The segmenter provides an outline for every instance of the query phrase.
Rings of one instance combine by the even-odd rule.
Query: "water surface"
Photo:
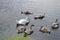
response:
[[[50,34],[45,34],[41,32],[39,32],[38,27],[42,25],[43,25],[49,28],[50,30],[51,28],[51,23],[55,21],[56,17],[58,19],[58,23],[60,23],[60,0],[0,0],[0,40],[4,40],[7,36],[8,37],[12,35],[13,36],[17,35],[16,28],[16,19],[18,19],[18,20],[22,18],[25,18],[27,16],[25,15],[20,14],[20,12],[21,10],[26,11],[27,10],[34,13],[33,15],[28,15],[31,20],[30,25],[32,24],[36,25],[33,27],[34,33],[33,34],[29,36],[29,37],[33,38],[31,39],[30,40],[34,39],[32,40],[60,40],[60,28],[56,30],[52,30],[51,34],[49,35]],[[46,17],[42,20],[35,20],[33,19],[35,15],[37,15],[42,14],[39,12],[46,13]]]

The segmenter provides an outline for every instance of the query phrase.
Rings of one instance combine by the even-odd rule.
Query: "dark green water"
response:
[[[21,15],[20,12],[22,10],[27,10],[34,13],[33,15],[28,15],[31,20],[30,25],[32,24],[36,25],[33,27],[34,33],[33,34],[28,37],[30,37],[34,39],[35,40],[60,40],[60,26],[59,29],[55,30],[52,30],[51,34],[49,35],[50,34],[45,34],[41,32],[39,32],[37,27],[41,26],[42,25],[43,25],[51,29],[51,23],[55,21],[56,17],[58,19],[58,23],[60,23],[60,0],[0,0],[0,40],[4,40],[7,36],[8,37],[12,35],[13,36],[17,35],[16,28],[16,19],[19,19],[27,17],[25,15]],[[40,13],[38,12],[46,13],[46,17],[42,20],[35,20],[33,19],[35,15],[39,15]]]

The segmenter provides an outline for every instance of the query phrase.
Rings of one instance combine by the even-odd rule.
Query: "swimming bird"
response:
[[[17,28],[19,26],[23,26],[28,25],[30,21],[29,17],[27,17],[24,19],[16,20],[17,24]]]
[[[21,14],[26,14],[24,15],[32,14],[34,14],[28,11],[23,11],[25,12],[21,11]]]
[[[24,26],[20,26],[16,28],[17,30],[18,35],[19,34],[24,32],[26,29],[26,27]]]
[[[52,27],[53,29],[57,29],[59,26],[58,22],[57,24],[58,19],[56,19],[56,21],[52,23]]]
[[[34,19],[43,19],[45,16],[45,12],[44,15],[40,14],[40,15],[34,17]]]
[[[49,29],[43,26],[42,25],[39,29],[39,31],[43,32],[44,33],[49,33],[50,35],[51,31]]]
[[[34,25],[29,26],[31,27],[26,28],[26,30],[24,32],[24,37],[28,36],[26,35],[31,35],[33,32],[32,26]]]

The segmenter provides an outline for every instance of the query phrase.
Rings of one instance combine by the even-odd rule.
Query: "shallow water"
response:
[[[52,30],[51,34],[47,34],[45,33],[39,32],[38,27],[42,25],[43,25],[51,29],[51,23],[55,21],[56,17],[58,19],[58,23],[60,23],[60,18],[59,20],[60,16],[60,0],[0,0],[0,40],[4,40],[7,36],[8,37],[12,35],[13,36],[17,35],[16,28],[16,19],[18,19],[18,20],[22,18],[25,18],[26,16],[30,16],[28,17],[32,20],[31,21],[29,26],[32,24],[36,25],[33,27],[34,33],[33,34],[29,36],[29,37],[33,38],[30,40],[34,39],[32,40],[60,40],[60,27],[56,30]],[[42,14],[39,12],[46,13],[46,15],[44,19],[42,20],[35,20],[33,19],[35,15],[37,15]],[[21,9],[22,10],[24,11],[27,10],[31,12],[35,14],[29,15],[24,15],[20,14]]]

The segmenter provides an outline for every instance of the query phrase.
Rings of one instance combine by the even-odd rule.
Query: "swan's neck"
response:
[[[25,19],[30,22],[30,19],[28,18]]]
[[[32,29],[32,26],[29,28]]]
[[[39,28],[42,29],[44,27],[42,26]]]
[[[57,19],[54,21],[57,22],[59,20]]]

